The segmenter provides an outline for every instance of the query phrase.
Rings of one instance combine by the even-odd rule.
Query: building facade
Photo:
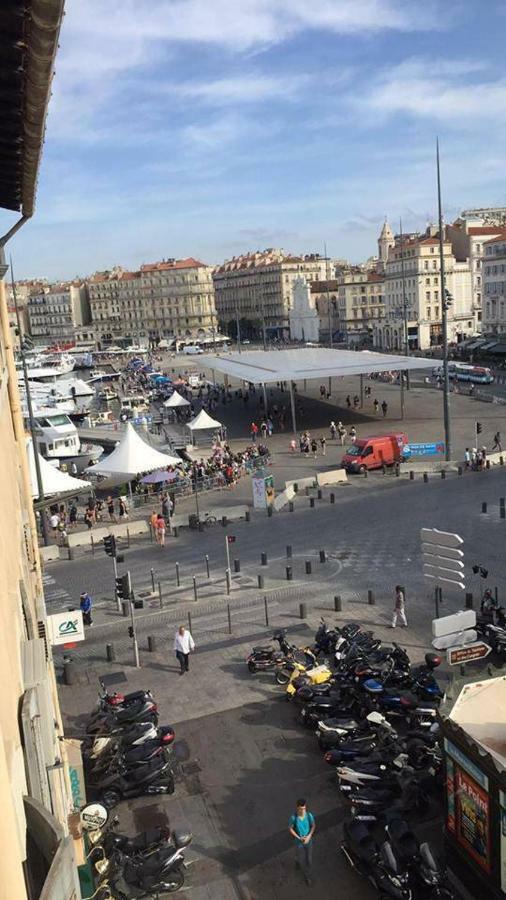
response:
[[[343,340],[349,345],[358,346],[366,346],[372,344],[373,338],[373,329],[383,321],[385,314],[385,279],[383,274],[378,272],[364,271],[359,268],[352,268],[349,272],[341,274],[337,280],[337,326]]]
[[[90,310],[87,291],[85,284],[64,283],[59,285],[54,285],[45,290],[34,293],[28,297],[27,306],[30,335],[35,345],[73,345],[75,341],[75,328],[90,322]]]
[[[402,244],[398,237],[390,249],[385,268],[385,315],[383,320],[373,324],[373,343],[376,348],[390,350],[404,350],[406,341],[405,328],[410,350],[424,350],[440,344],[442,339],[442,307],[440,281],[439,239],[435,228],[430,226],[424,235],[403,235]],[[458,261],[453,253],[450,240],[444,239],[445,278],[446,289],[451,293],[452,301],[448,313],[448,341],[457,343],[475,333],[471,272],[468,260]]]
[[[210,339],[217,331],[212,268],[190,257],[183,260],[167,260],[142,266],[138,271],[128,272],[120,268],[93,275],[87,282],[94,338],[99,345],[104,346],[124,341],[137,344],[154,345],[160,340],[179,340],[187,342]]]
[[[485,334],[506,334],[506,235],[487,241],[484,245],[482,270],[483,276],[483,330]]]
[[[483,278],[482,270],[484,247],[487,241],[502,235],[506,236],[506,225],[500,223],[502,218],[498,216],[496,224],[491,223],[491,216],[479,218],[462,214],[453,224],[446,227],[446,234],[452,245],[453,254],[458,261],[469,261],[471,275],[472,309],[476,333],[482,332]]]
[[[330,261],[316,254],[293,256],[280,249],[271,249],[260,252],[255,252],[232,258],[216,268],[213,275],[216,299],[216,309],[221,328],[225,333],[234,331],[237,318],[243,323],[248,323],[252,330],[259,332],[264,328],[269,335],[282,338],[288,335],[290,310],[292,305],[293,285],[296,279],[304,277],[308,283],[326,279]]]

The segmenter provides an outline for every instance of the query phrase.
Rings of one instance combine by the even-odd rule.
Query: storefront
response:
[[[445,760],[446,766],[446,811],[445,834],[448,865],[473,896],[506,898],[506,676],[494,673],[478,681],[470,678],[455,678],[449,689],[442,710]]]

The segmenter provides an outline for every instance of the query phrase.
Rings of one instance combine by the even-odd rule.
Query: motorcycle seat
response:
[[[253,653],[263,653],[265,654],[274,652],[274,647],[273,647],[269,645],[259,645],[253,647],[252,650]]]
[[[369,800],[379,802],[389,802],[392,798],[392,792],[390,789],[380,788],[361,788],[360,791],[355,794],[353,798],[355,800]]]
[[[340,719],[336,717],[332,717],[322,721],[319,725],[322,731],[327,731],[331,732],[335,730],[346,730],[344,731],[355,730],[358,726],[357,721],[351,718],[345,719]]]
[[[377,848],[375,840],[364,823],[358,820],[353,820],[345,825],[345,831],[348,837],[356,847],[360,855],[369,860],[376,856]]]
[[[388,832],[393,841],[400,851],[403,857],[415,858],[418,852],[418,841],[406,822],[401,819],[395,819],[388,824]]]
[[[170,767],[162,755],[160,758],[156,757],[138,769],[129,770],[127,777],[129,783],[141,782],[148,779],[153,778],[166,773]]]
[[[144,700],[136,701],[123,709],[118,710],[114,712],[114,718],[118,723],[125,722],[129,722],[137,716],[142,710],[145,704]],[[145,711],[148,715],[151,711],[148,707]]]

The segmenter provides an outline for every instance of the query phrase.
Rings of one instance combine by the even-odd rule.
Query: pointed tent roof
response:
[[[56,468],[52,465],[37,452],[39,462],[42,481],[42,485],[45,496],[64,493],[73,492],[77,493],[92,488],[90,482],[80,479],[75,478]],[[30,475],[32,497],[37,500],[39,496],[37,481],[33,443],[31,439],[27,439],[27,451]]]
[[[113,474],[129,476],[133,477],[141,473],[147,472],[169,466],[180,465],[182,461],[179,457],[170,456],[148,445],[137,433],[131,424],[127,423],[126,429],[120,442],[109,456],[95,465],[85,470],[91,473],[112,475]]]
[[[179,394],[177,391],[174,391],[170,398],[164,402],[163,406],[166,408],[176,408],[180,407],[189,406],[190,402]]]
[[[202,430],[216,428],[221,428],[221,423],[209,416],[209,415],[203,408],[196,417],[186,424],[191,431],[198,430]]]

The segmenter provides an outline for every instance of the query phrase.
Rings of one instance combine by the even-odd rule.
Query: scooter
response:
[[[414,888],[421,888],[425,896],[435,899],[452,900],[454,894],[448,886],[445,867],[437,864],[428,842],[420,843],[415,835],[405,820],[395,816],[390,818],[385,827],[386,834],[392,845],[395,853],[407,867]]]
[[[387,688],[379,681],[375,679],[367,679],[362,686],[370,708],[379,710],[387,716],[396,716],[404,718],[408,724],[416,723],[430,728],[437,715],[438,703],[423,701],[411,694],[402,692],[396,688]]]
[[[391,729],[392,727],[386,718],[379,712],[373,711],[366,716],[365,720],[359,721],[351,719],[330,718],[319,720],[316,735],[320,748],[325,751],[338,746],[342,743],[351,740],[366,741],[372,738],[381,726]]]
[[[129,706],[115,710],[113,709],[105,713],[99,715],[90,720],[86,728],[87,734],[106,734],[116,732],[125,726],[138,722],[153,722],[156,726],[158,723],[158,718],[157,705],[151,700],[149,701],[137,701]]]
[[[102,709],[110,707],[116,708],[120,706],[125,707],[140,701],[154,700],[151,690],[140,690],[125,694],[118,692],[109,693],[103,681],[100,679],[100,687],[98,704]]]
[[[170,745],[166,747],[155,740],[122,752],[119,746],[115,753],[100,758],[93,767],[87,771],[87,777],[90,783],[96,783],[105,774],[122,768],[129,771],[140,769],[154,760],[172,762],[172,752]]]
[[[147,794],[165,794],[174,792],[174,778],[169,762],[154,760],[141,768],[131,771],[124,768],[103,777],[94,786],[99,793],[103,804],[107,809],[111,809],[122,799],[126,799]]]
[[[102,737],[95,737],[92,742],[83,748],[83,756],[85,760],[90,762],[105,753],[113,753],[118,745],[125,747],[134,747],[151,740],[159,739],[163,743],[172,743],[175,736],[174,730],[169,726],[161,726],[157,728],[151,721],[146,723],[137,723],[116,733]]]
[[[169,842],[171,837],[171,829],[161,826],[156,826],[138,834],[133,838],[115,831],[114,827],[120,823],[118,817],[114,817],[106,827],[87,832],[87,837],[91,848],[88,857],[92,863],[97,861],[105,856],[110,857],[113,852],[119,850],[129,857],[142,856],[155,851]]]
[[[157,898],[165,893],[174,893],[184,886],[184,850],[192,842],[192,834],[176,830],[173,834],[173,846],[160,849],[146,857],[130,857],[120,851],[115,851],[111,859],[103,859],[95,864],[95,868],[102,879],[101,888],[112,887],[109,897],[117,897],[123,900],[138,900],[138,898],[151,897]]]
[[[282,629],[274,632],[272,639],[278,642],[279,646],[279,650],[270,645],[261,645],[253,647],[251,652],[246,661],[249,672],[254,673],[273,668],[295,652],[296,648],[286,640],[286,631]]]
[[[388,841],[378,846],[366,825],[359,821],[353,820],[344,823],[344,840],[341,846],[341,850],[352,867],[371,882],[382,898],[393,898],[393,900],[411,900],[412,894],[409,884],[409,875],[400,865]]]

